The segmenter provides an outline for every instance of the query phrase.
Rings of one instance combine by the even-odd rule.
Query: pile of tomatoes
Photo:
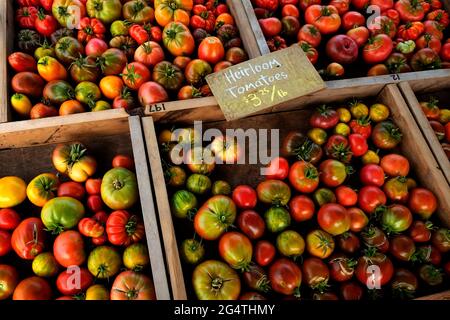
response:
[[[212,95],[205,81],[206,75],[249,59],[243,48],[235,22],[224,1],[204,0],[14,0],[17,6],[15,18],[17,26],[16,43],[17,50],[7,58],[14,73],[10,84],[14,93],[11,97],[11,106],[21,118],[39,118],[115,108],[130,109],[170,100],[195,98]]]
[[[298,43],[325,79],[341,78],[346,74],[351,77],[358,76],[365,76],[364,71],[370,76],[443,68],[448,68],[450,60],[450,45],[447,40],[446,31],[449,24],[449,16],[440,0],[333,0],[329,1],[313,0],[252,0],[259,23],[271,51],[280,50],[290,45]]]
[[[58,174],[50,173],[39,174],[27,184],[18,176],[1,177],[0,185],[0,300],[11,298],[15,300],[48,300],[56,298],[60,300],[135,300],[152,300],[156,298],[153,283],[149,275],[149,255],[145,240],[144,226],[139,216],[132,213],[136,208],[138,200],[138,191],[133,159],[125,155],[116,155],[112,161],[112,168],[100,178],[95,177],[97,171],[97,162],[80,142],[57,145],[52,153],[52,162]]]
[[[432,97],[427,101],[423,101],[419,103],[424,113],[436,135],[442,146],[449,160],[450,160],[450,110],[447,108],[439,108],[439,102],[436,98]]]
[[[450,272],[450,230],[441,226],[435,217],[439,201],[429,189],[419,186],[412,176],[408,159],[397,152],[403,135],[390,117],[390,109],[385,105],[378,103],[369,106],[357,100],[336,109],[320,105],[309,119],[310,128],[306,133],[299,130],[289,132],[282,140],[279,156],[271,160],[264,178],[256,187],[248,185],[232,186],[224,180],[212,180],[218,160],[234,163],[244,152],[234,138],[216,137],[209,146],[198,147],[199,139],[195,129],[163,130],[159,136],[170,194],[170,202],[175,225],[180,225],[178,237],[194,234],[193,238],[184,239],[180,244],[180,255],[185,263],[186,279],[192,279],[193,290],[199,299],[334,299],[357,300],[382,296],[386,298],[409,298],[448,287]],[[198,144],[190,149],[180,149],[188,144]],[[186,166],[178,165],[180,153]]]

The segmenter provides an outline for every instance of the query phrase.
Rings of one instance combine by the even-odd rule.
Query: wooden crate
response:
[[[431,80],[435,77],[443,77],[445,76],[450,77],[450,70],[446,69],[441,69],[439,70],[425,71],[396,74],[387,75],[383,76],[365,77],[328,81],[326,81],[328,87],[338,86],[344,88],[350,86],[355,82],[362,86],[376,83],[383,84],[398,83],[402,81],[413,81],[422,79],[425,81]],[[244,10],[246,11],[247,19],[252,22],[251,25],[255,39],[253,42],[258,44],[260,47],[260,51],[262,55],[270,53],[270,51],[267,45],[266,41],[256,17],[250,0],[241,0]],[[450,12],[450,0],[444,0],[444,5],[447,11]],[[246,21],[237,20],[238,27],[242,23],[246,23]]]
[[[145,226],[146,238],[148,246],[153,280],[154,281],[157,298],[163,300],[170,300],[170,292],[166,275],[165,266],[156,217],[149,176],[145,146],[139,117],[130,117],[123,111],[116,110],[116,115],[108,118],[84,114],[80,114],[57,119],[43,119],[18,123],[8,123],[0,126],[0,160],[3,164],[0,168],[0,176],[16,175],[22,178],[27,182],[39,174],[45,172],[56,172],[51,161],[51,153],[56,144],[74,141],[81,141],[88,147],[99,163],[110,163],[113,156],[119,153],[126,154],[134,157],[139,190],[141,210]],[[105,168],[99,166],[98,171],[103,174]]]
[[[306,99],[298,106],[297,110],[278,110],[268,114],[257,115],[231,122],[222,121],[223,116],[218,113],[208,118],[209,122],[203,124],[204,129],[212,127],[221,129],[234,128],[280,129],[281,138],[289,131],[295,129],[306,129],[308,125],[308,119],[312,112],[313,108],[322,102],[338,102],[351,99],[355,96],[376,100],[389,106],[393,118],[403,133],[403,141],[400,146],[401,152],[408,157],[416,176],[422,184],[434,192],[439,200],[439,217],[445,225],[450,226],[450,189],[441,171],[437,169],[437,164],[429,149],[396,85],[387,85],[380,91],[369,88],[360,87],[333,97],[333,93],[324,90],[324,92],[316,93],[320,96]],[[169,273],[174,299],[188,299],[187,289],[190,279],[184,278],[183,271],[178,252],[178,239],[176,234],[170,208],[167,188],[165,186],[164,176],[156,133],[155,120],[151,117],[144,117],[142,121],[155,193]],[[236,165],[234,166],[217,166],[215,174],[218,178],[228,180],[233,187],[239,184],[248,184],[254,186],[263,179],[259,174],[260,165]],[[191,125],[195,118],[187,119],[183,117],[181,122],[173,121],[170,125]]]
[[[450,162],[440,144],[432,128],[424,114],[419,104],[419,99],[427,98],[430,96],[435,96],[439,98],[443,106],[449,108],[450,102],[450,76],[431,83],[425,84],[420,81],[403,82],[399,84],[402,93],[412,113],[432,152],[438,163],[438,169],[442,171],[450,185]]]
[[[15,29],[14,20],[14,0],[1,0],[0,3],[0,87],[0,123],[11,121],[13,117],[10,103],[11,91],[10,84],[11,76],[8,65],[7,58],[14,50],[14,34]],[[256,39],[253,34],[250,23],[246,19],[246,13],[240,1],[232,0],[226,0],[231,12],[236,21],[241,21],[239,27],[240,34],[244,47],[251,59],[261,55],[259,50],[260,46],[256,43]],[[160,110],[165,111],[177,110],[183,106],[192,105],[213,107],[217,105],[214,98],[206,97],[184,101],[172,101],[154,104],[145,108],[146,112]],[[108,114],[109,110],[101,112]],[[141,112],[138,109],[133,112]]]

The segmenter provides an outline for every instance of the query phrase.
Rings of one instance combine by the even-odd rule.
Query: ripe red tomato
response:
[[[118,210],[111,213],[108,218],[106,224],[106,230],[108,237],[109,242],[115,245],[121,245],[128,246],[133,243],[139,242],[144,236],[145,232],[144,225],[136,215],[132,215],[124,210]]]
[[[249,239],[241,233],[232,231],[234,232],[226,232],[219,240],[219,253],[222,258],[226,262],[234,269],[243,270],[247,269],[252,259],[252,254],[253,250],[252,245]]]
[[[276,249],[274,245],[273,246],[271,242],[264,240],[262,240],[257,242],[254,248],[254,258],[257,263],[261,266],[264,267],[269,265],[273,260],[276,254]]]
[[[336,253],[331,256],[328,263],[330,274],[331,279],[338,282],[342,282],[350,280],[353,276],[356,263],[357,262],[341,253]]]
[[[356,205],[358,198],[356,191],[349,187],[345,186],[340,186],[335,190],[335,194],[337,198],[338,203],[343,206],[351,206]]]
[[[433,225],[429,222],[424,222],[419,220],[415,220],[412,224],[409,230],[409,235],[413,240],[413,241],[421,243],[422,242],[428,242],[431,238],[431,231],[433,227]]]
[[[365,214],[361,209],[356,207],[352,207],[352,208],[347,209],[347,211],[350,216],[351,221],[350,226],[350,230],[354,232],[359,232],[363,230],[367,225],[369,221],[368,218]]]
[[[225,50],[222,43],[220,39],[216,37],[207,37],[203,39],[198,48],[198,57],[203,60],[214,65],[224,59],[225,54]]]
[[[401,0],[397,2],[396,2],[394,8],[399,12],[401,20],[406,22],[421,21],[425,18],[425,13],[422,5],[419,1],[413,0]]]
[[[441,49],[440,56],[442,60],[446,62],[450,62],[450,43],[444,43]]]
[[[268,38],[276,36],[280,34],[282,30],[282,24],[280,20],[278,18],[274,17],[268,17],[270,18],[260,19],[258,21],[260,26],[263,33],[265,37],[269,37]]]
[[[347,31],[347,36],[348,36],[354,40],[358,46],[359,47],[360,47],[364,46],[367,42],[370,36],[369,31],[366,27],[362,26],[358,27],[356,27]]]
[[[341,64],[350,64],[356,61],[358,57],[358,44],[350,37],[346,35],[337,35],[333,37],[327,42],[326,49],[327,54],[332,60]]]
[[[364,46],[362,55],[365,62],[369,64],[373,64],[380,63],[386,60],[389,56],[393,50],[393,43],[391,39],[388,35],[382,34],[378,34],[369,39],[369,42]]]
[[[342,25],[343,29],[347,31],[352,29],[356,27],[365,26],[365,17],[360,13],[356,11],[350,11],[346,13],[345,13],[342,18]]]
[[[2,208],[4,209],[0,209],[0,229],[5,230],[13,230],[19,225],[20,221],[20,217],[18,213],[14,210],[10,208]]]
[[[322,38],[321,34],[317,27],[311,24],[307,24],[303,25],[298,33],[297,38],[298,41],[304,41],[308,43],[313,47],[316,48],[320,45]]]
[[[68,182],[65,182],[60,184],[57,191],[58,193],[58,197],[71,197],[76,199],[82,201],[85,195],[85,189],[81,183],[80,183],[72,181]]]
[[[39,254],[44,251],[45,245],[45,240],[46,234],[44,230],[44,226],[41,219],[33,217],[34,218],[28,218],[24,220],[17,226],[12,235],[11,242],[12,247],[16,253],[20,258],[28,260],[32,260]]]
[[[380,164],[380,165],[386,174],[393,177],[400,176],[406,176],[409,174],[410,166],[409,162],[407,158],[401,155],[397,154],[388,154],[381,159]]]
[[[11,243],[11,235],[8,231],[2,230],[0,230],[0,257],[3,256],[4,256],[10,252],[12,248]]]
[[[369,247],[373,247],[377,249],[379,251],[383,253],[385,253],[388,251],[390,243],[386,235],[382,230],[372,225],[367,228],[361,233],[361,238],[365,245]]]
[[[85,262],[86,258],[86,254],[85,254],[83,237],[78,231],[69,230],[61,233],[55,240],[53,246],[53,250],[55,258],[58,262],[62,266],[67,268],[71,266],[79,266]]]
[[[316,167],[310,163],[303,161],[298,161],[291,166],[289,173],[289,180],[292,186],[298,191],[304,193],[310,193],[314,192],[317,188],[319,184],[319,173]]]
[[[56,281],[56,285],[60,293],[64,295],[68,295],[72,296],[80,293],[88,289],[92,284],[94,279],[92,275],[87,268],[80,268],[79,271],[71,272],[68,269],[59,274]],[[77,277],[77,281],[74,281],[75,277]]]
[[[263,218],[256,212],[252,210],[246,210],[239,215],[237,219],[237,223],[240,230],[251,239],[254,240],[262,237],[264,233],[265,229],[265,223]]]
[[[402,261],[410,261],[411,257],[412,257],[416,250],[416,248],[413,240],[409,237],[405,235],[397,235],[391,239],[390,244],[390,253],[396,258]]]
[[[324,205],[319,209],[317,217],[319,226],[325,231],[335,236],[343,233],[349,230],[351,222],[351,218],[346,209],[342,206],[338,204],[330,203]]]
[[[313,201],[308,197],[304,195],[297,195],[290,200],[289,207],[290,213],[292,218],[297,222],[307,221],[313,217],[315,210],[315,206]]]
[[[366,255],[359,258],[355,273],[358,280],[364,285],[371,287],[378,286],[382,286],[388,283],[391,279],[393,275],[394,270],[393,265],[390,259],[385,255],[381,253],[375,253],[372,255]],[[369,268],[373,266],[376,268]]]
[[[293,4],[287,4],[283,6],[282,9],[281,13],[282,17],[290,16],[298,18],[300,17],[300,13],[297,7]]]
[[[89,195],[99,195],[101,192],[101,187],[102,179],[98,178],[97,179],[91,178],[90,178],[86,181],[85,186],[86,190]]]
[[[335,7],[338,11],[339,15],[343,16],[342,15],[349,11],[350,4],[350,0],[332,0],[329,4]]]
[[[436,211],[437,207],[437,200],[435,196],[432,192],[427,189],[423,188],[414,188],[410,193],[408,205],[412,212],[419,215],[422,219],[429,219],[434,212]]]
[[[350,148],[353,154],[353,156],[358,157],[362,156],[368,151],[368,147],[367,140],[360,134],[354,133],[356,134],[352,134],[349,136],[349,140]]]
[[[342,184],[343,184],[347,177],[347,169],[345,165],[341,162],[336,160],[328,159],[321,163],[319,168],[320,170],[320,181],[329,187],[337,187]]]
[[[335,6],[329,5],[312,5],[307,8],[305,12],[305,19],[306,23],[315,25],[319,30],[323,34],[331,34],[336,32],[339,28],[341,24],[341,19],[338,11]]]
[[[242,185],[238,186],[234,189],[232,194],[232,198],[237,207],[241,209],[251,209],[255,207],[257,203],[257,194],[255,190],[251,187],[247,185]]]
[[[368,164],[363,167],[360,171],[360,181],[365,185],[370,185],[379,187],[383,186],[385,179],[385,174],[383,169],[381,166],[374,164]]]
[[[30,277],[21,281],[16,287],[14,291],[12,299],[15,300],[51,300],[52,296],[52,290],[50,284],[45,279],[38,277]]]
[[[303,282],[311,288],[320,292],[323,292],[327,287],[330,276],[330,272],[327,265],[320,259],[315,257],[309,257],[303,261],[302,268],[302,278]]]
[[[341,295],[343,299],[347,301],[358,300],[362,300],[362,299],[364,295],[364,291],[363,289],[358,283],[354,282],[346,282],[341,285],[340,290]]]
[[[275,292],[285,295],[292,295],[294,294],[298,295],[302,279],[302,274],[300,268],[291,260],[285,258],[281,258],[274,262],[271,266],[269,270],[269,277],[272,288]]]
[[[325,106],[318,107],[312,115],[309,121],[310,125],[314,128],[320,128],[326,130],[333,128],[338,124],[339,120],[339,116],[336,110],[328,107],[324,105]]]
[[[360,247],[361,246],[359,238],[352,232],[347,232],[343,234],[342,234],[337,237],[337,244],[340,249],[345,253],[354,254]]]
[[[351,2],[352,6],[356,8],[358,10],[364,10],[369,5],[370,1],[371,0],[351,0]]]
[[[289,164],[287,160],[285,158],[281,157],[277,157],[277,158],[272,159],[266,169],[265,174],[266,179],[273,179],[282,180],[286,179],[289,173]]]
[[[117,155],[113,158],[112,162],[112,166],[113,168],[120,167],[125,168],[131,171],[134,171],[135,167],[134,161],[132,157],[125,155]]]
[[[143,64],[139,62],[131,62],[125,66],[122,72],[122,78],[126,86],[132,90],[136,90],[140,89],[143,84],[150,80],[151,74],[148,68]]]
[[[359,206],[365,213],[372,214],[376,209],[378,207],[386,204],[387,200],[386,196],[383,191],[379,188],[375,186],[365,186],[359,191],[358,198],[358,202]]]
[[[96,194],[98,195],[90,195],[87,199],[87,203],[86,201],[87,206],[90,211],[95,213],[101,211],[103,208],[103,201],[100,195]]]

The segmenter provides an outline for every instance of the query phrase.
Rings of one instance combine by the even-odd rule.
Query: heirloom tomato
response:
[[[335,243],[332,236],[328,233],[324,231],[320,230],[314,230],[309,232],[306,238],[306,248],[309,254],[322,259],[329,257],[334,250],[335,246]]]
[[[85,6],[82,1],[78,0],[54,0],[51,8],[53,16],[56,18],[60,25],[64,27],[69,29],[73,29],[79,23],[79,19],[83,18],[86,14],[86,10]]]
[[[130,244],[138,242],[144,237],[145,233],[144,225],[137,216],[131,214],[124,210],[119,210],[113,212],[110,214],[106,223],[106,233],[107,233],[109,242],[115,245],[129,246]]]
[[[153,22],[155,17],[155,13],[153,8],[146,3],[148,2],[141,0],[135,0],[129,1],[124,3],[122,10],[123,18],[130,22],[140,24],[144,24],[149,22]]]
[[[379,187],[383,186],[385,179],[385,173],[382,167],[378,165],[374,164],[366,164],[360,171],[360,181],[365,185],[370,185]]]
[[[402,136],[400,130],[393,122],[389,121],[384,121],[377,124],[374,128],[372,134],[372,140],[377,147],[381,149],[392,149],[396,147],[400,143]]]
[[[85,299],[85,300],[89,301],[90,300],[109,300],[110,298],[110,294],[108,289],[102,285],[98,284],[96,284],[91,286],[86,290]]]
[[[59,185],[58,188],[58,197],[71,197],[81,201],[83,200],[85,194],[85,190],[82,184],[77,182],[69,181],[70,182],[65,182]]]
[[[58,262],[62,266],[67,268],[73,265],[78,266],[82,265],[86,261],[86,256],[84,248],[84,243],[82,235],[76,231],[70,230],[62,233],[56,238],[53,246],[53,250],[55,258]]]
[[[25,96],[37,98],[41,96],[44,88],[45,84],[44,80],[38,74],[31,72],[26,71],[24,72],[20,72],[14,75],[11,81],[11,86],[13,90],[17,93],[27,95]],[[45,98],[45,91],[44,96]]]
[[[416,250],[416,248],[413,240],[409,237],[405,235],[396,235],[391,239],[390,244],[390,252],[393,256],[401,261],[406,261],[406,262],[411,260]]]
[[[378,285],[382,286],[388,283],[391,279],[393,275],[394,269],[393,265],[391,261],[387,256],[382,253],[367,253],[367,254],[359,258],[357,266],[355,272],[357,279],[364,285]],[[376,272],[373,272],[374,269],[380,271]]]
[[[304,193],[309,193],[314,192],[317,188],[319,184],[319,173],[316,167],[312,164],[305,161],[298,161],[293,164],[290,169],[289,174],[289,180],[292,186],[298,191]]]
[[[150,81],[143,84],[139,89],[138,94],[138,98],[141,106],[146,107],[156,103],[167,101],[169,97],[164,87],[157,83],[152,81]]]
[[[289,202],[291,196],[291,192],[289,186],[285,182],[278,180],[267,180],[258,184],[256,191],[259,201],[268,204],[284,206]],[[256,199],[254,199],[254,203],[256,206]]]
[[[335,6],[329,5],[317,5],[315,4],[308,7],[305,12],[305,19],[306,23],[311,24],[317,27],[322,34],[331,34],[336,32],[339,28],[341,24],[341,19],[338,11]]]
[[[164,60],[165,55],[163,50],[160,45],[156,42],[152,41],[148,41],[139,46],[136,51],[134,56],[134,60],[143,64],[149,67],[155,66],[155,65]]]
[[[381,159],[380,165],[386,174],[392,177],[400,176],[405,177],[409,174],[410,166],[408,159],[401,155],[397,154],[388,154]]]
[[[180,56],[184,55],[189,56],[194,52],[195,46],[195,42],[193,37],[189,30],[186,26],[181,23],[177,22],[171,22],[164,27],[163,34],[163,43],[167,50],[174,56]]]
[[[302,279],[304,283],[312,289],[316,290],[320,293],[323,293],[327,288],[330,275],[330,272],[327,265],[320,259],[315,257],[309,257],[303,261],[302,268]]]
[[[183,83],[184,79],[184,75],[181,69],[171,63],[167,61],[161,61],[154,66],[153,71],[153,80],[163,86],[167,90],[176,91],[180,89]]]
[[[17,93],[16,93],[11,96],[11,105],[15,112],[19,114],[21,117],[26,118],[30,117],[30,114],[33,106],[32,105],[31,101],[28,97],[23,94]]]
[[[132,271],[123,271],[116,277],[112,285],[110,296],[111,300],[156,300],[156,295],[154,286],[152,281],[150,278],[143,274]]]
[[[268,241],[264,240],[262,240],[257,242],[254,248],[254,258],[257,263],[261,266],[264,267],[269,265],[273,260],[276,254],[276,250],[272,243]]]
[[[322,37],[320,32],[318,28],[315,26],[311,24],[306,24],[301,27],[301,28],[298,33],[297,38],[298,41],[304,41],[310,44],[312,47],[317,48],[321,42]]]
[[[44,244],[46,233],[45,235],[44,226],[42,222],[39,218],[27,218],[20,223],[14,231],[11,238],[11,243],[12,247],[16,253],[19,257],[26,260],[30,260],[34,259],[37,255],[43,252],[45,244]]]
[[[256,212],[252,210],[246,210],[239,215],[237,219],[237,224],[240,230],[252,240],[260,238],[263,236],[265,229],[265,224],[263,218]]]
[[[364,295],[364,291],[363,289],[358,283],[354,282],[346,282],[341,285],[340,290],[342,298],[347,301],[350,300],[362,300],[362,299]]]
[[[44,207],[45,203],[54,198],[56,195],[59,183],[57,176],[51,173],[45,173],[39,175],[32,180],[28,185],[26,190],[28,199],[35,205],[39,207]]]
[[[11,242],[11,235],[8,231],[2,230],[0,230],[0,257],[3,256],[7,255],[11,250],[12,249]]]
[[[366,246],[371,247],[373,247],[383,253],[387,252],[389,248],[389,241],[386,235],[382,230],[377,227],[370,225],[369,227],[365,228],[361,234],[361,238]]]
[[[113,247],[105,246],[99,246],[92,250],[88,258],[87,265],[90,272],[94,277],[101,279],[107,279],[117,274],[120,270],[121,265],[122,261],[121,257],[117,251]]]
[[[79,294],[84,291],[88,289],[92,284],[94,280],[93,277],[86,268],[81,268],[76,271],[72,273],[72,270],[68,269],[64,271],[57,277],[56,282],[56,286],[60,293],[67,296],[73,296]],[[78,277],[76,281],[74,281],[74,276]],[[78,285],[74,285],[75,282]]]
[[[340,250],[341,250],[346,253],[353,254],[359,249],[361,245],[360,243],[360,239],[352,232],[349,231],[343,234],[342,234],[337,237],[337,244]]]
[[[33,276],[35,277],[30,277],[23,280],[16,286],[13,295],[12,300],[51,300],[52,296],[52,290],[50,284],[44,279],[39,277]]]
[[[189,264],[195,265],[199,263],[204,257],[205,253],[205,251],[204,247],[202,243],[194,239],[187,239],[182,242],[182,243],[180,247],[180,254],[184,261]]]
[[[432,223],[430,222],[425,222],[418,220],[412,222],[412,224],[409,230],[409,236],[416,242],[428,242],[431,238],[432,233],[430,232],[432,231],[434,227]]]
[[[122,5],[120,0],[88,0],[86,3],[86,10],[89,16],[89,17],[98,19],[105,24],[110,24],[114,21],[119,19],[121,17],[122,9]]]
[[[450,229],[444,228],[440,228],[433,232],[431,239],[432,243],[440,252],[445,253],[449,251],[450,251]]]
[[[418,280],[416,276],[410,271],[406,269],[402,268],[398,268],[395,272],[391,283],[392,293],[395,298],[405,299],[409,299],[413,298],[415,292],[418,288]]]
[[[341,162],[336,160],[328,159],[321,163],[319,168],[320,170],[320,179],[326,186],[331,187],[337,187],[342,184],[346,180],[347,176],[347,169],[345,165]]]
[[[110,48],[105,51],[97,58],[97,62],[99,65],[104,75],[119,75],[123,70],[126,66],[127,62],[127,57],[123,51],[116,48]]]
[[[151,74],[148,68],[143,64],[139,62],[133,62],[126,65],[122,73],[122,78],[126,86],[132,90],[137,90],[146,82],[150,80]]]
[[[118,210],[127,209],[133,206],[137,202],[138,198],[137,180],[135,173],[125,168],[118,167],[110,170],[103,176],[101,187],[101,196],[104,203],[110,208],[114,210]]]
[[[283,180],[288,177],[289,171],[289,164],[287,160],[285,158],[281,157],[277,157],[277,158],[272,159],[265,169],[265,175],[266,179],[272,179]]]
[[[229,264],[232,268],[240,270],[244,270],[248,269],[250,263],[252,258],[252,245],[249,239],[244,235],[238,232],[227,232],[220,238],[219,243],[219,253],[222,259]]]
[[[305,249],[305,242],[302,236],[297,232],[293,230],[287,230],[282,232],[277,236],[276,243],[277,248],[280,253],[285,256],[294,258],[298,257],[302,255]]]
[[[11,266],[3,264],[0,264],[0,284],[1,282],[0,291],[0,300],[4,300],[9,298],[13,293],[15,288],[19,282],[19,275],[15,268]]]
[[[2,208],[4,209],[0,209],[0,230],[14,230],[19,224],[21,220],[19,214],[14,210],[10,208]]]
[[[360,208],[366,213],[371,214],[375,212],[378,207],[386,204],[387,200],[386,196],[383,191],[379,188],[375,186],[365,186],[359,191],[358,198],[358,203]]]
[[[17,72],[33,72],[37,70],[37,66],[36,61],[31,55],[25,53],[19,52],[14,52],[8,56],[8,61],[10,66]]]
[[[87,178],[95,173],[97,166],[95,159],[86,154],[87,150],[81,143],[71,143],[69,144],[61,144],[57,145],[52,154],[52,160],[55,167],[59,172],[66,174],[73,180],[77,182],[83,182],[87,180]]]
[[[406,202],[408,198],[408,183],[406,178],[404,177],[394,177],[396,178],[391,178],[385,182],[384,187],[383,185],[383,190],[389,200],[395,201]]]
[[[51,103],[56,105],[60,105],[66,101],[73,99],[75,97],[75,93],[73,88],[68,82],[61,80],[55,80],[47,83],[43,90],[43,97]]]
[[[32,263],[32,269],[35,274],[40,277],[53,277],[57,275],[59,270],[59,265],[56,259],[52,253],[50,252],[45,252],[47,253],[42,253],[35,257]]]
[[[291,219],[289,213],[285,208],[281,207],[271,207],[270,209],[266,211],[264,216],[266,225],[268,231],[275,233],[282,231],[287,228],[290,224],[291,223]]]
[[[327,43],[326,48],[327,55],[334,61],[341,64],[350,64],[356,61],[358,57],[358,43],[352,38],[346,35],[336,35],[330,39]]]
[[[293,197],[289,203],[289,208],[291,217],[297,222],[307,221],[313,217],[315,210],[315,206],[313,201],[308,197],[304,195],[298,195]]]
[[[6,208],[13,207],[22,203],[26,198],[26,190],[27,186],[25,182],[21,178],[14,176],[7,176],[0,179],[0,208]]]
[[[41,217],[42,221],[48,230],[53,232],[54,234],[58,234],[65,230],[75,227],[84,215],[85,211],[83,204],[79,201],[73,198],[69,197],[56,197],[46,202],[41,211]]]
[[[423,188],[414,188],[409,195],[409,200],[408,204],[411,211],[419,216],[424,219],[429,219],[434,212],[436,211],[437,207],[437,200],[435,196],[432,192],[427,189]]]
[[[381,222],[384,230],[388,233],[399,233],[404,231],[408,229],[412,223],[413,219],[412,215],[409,209],[402,205],[398,204],[394,204],[388,207],[384,207],[380,209],[381,215]]]
[[[353,277],[354,271],[356,265],[356,261],[352,259],[341,253],[337,253],[332,255],[328,263],[330,274],[331,279],[335,281],[342,282],[349,280]]]
[[[311,117],[309,121],[310,125],[315,128],[320,128],[326,130],[330,129],[334,127],[338,124],[339,120],[339,116],[336,110],[330,108],[324,105],[322,106],[317,108],[316,110]]]
[[[319,226],[325,231],[335,236],[343,233],[349,230],[351,222],[351,218],[346,209],[342,206],[338,204],[330,203],[322,206],[319,210],[317,216]]]
[[[71,78],[77,83],[87,81],[92,82],[96,82],[100,74],[100,70],[97,65],[95,57],[86,56],[88,57],[79,57],[71,64],[70,69]]]
[[[210,64],[203,60],[199,59],[195,59],[188,63],[186,67],[185,72],[185,77],[188,82],[189,83],[193,85],[198,85],[203,83],[204,81],[204,77],[211,73],[212,73],[212,69],[210,65]]]
[[[352,207],[352,208],[347,209],[347,212],[350,217],[351,222],[350,223],[350,230],[354,232],[359,232],[363,230],[365,228],[369,221],[368,217],[365,214],[361,209],[356,207]]]
[[[270,266],[269,271],[269,277],[272,289],[276,292],[285,295],[299,295],[299,290],[302,280],[302,273],[300,268],[294,262],[290,260],[285,258],[281,258],[276,261]]]
[[[393,43],[391,39],[388,35],[383,34],[379,34],[369,38],[368,43],[364,46],[362,54],[364,61],[369,64],[374,64],[384,62],[389,56],[393,50]]]
[[[80,233],[86,237],[90,237],[95,238],[102,236],[104,233],[104,228],[101,223],[91,218],[82,218],[78,224],[78,228]]]
[[[441,270],[432,265],[428,264],[427,265],[423,265],[419,270],[419,277],[429,286],[437,286],[442,284],[443,282],[443,274]]]
[[[213,65],[224,59],[225,51],[222,43],[220,39],[216,37],[207,37],[203,39],[198,48],[198,57],[203,60]]]

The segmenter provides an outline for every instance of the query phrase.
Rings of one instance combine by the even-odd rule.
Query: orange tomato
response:
[[[191,58],[182,56],[179,56],[175,58],[173,62],[174,65],[183,70],[184,70],[191,60]]]
[[[201,91],[191,85],[186,85],[180,89],[177,96],[179,100],[185,100],[194,98],[198,98],[202,97]]]
[[[216,28],[220,23],[220,25],[227,24],[233,25],[235,24],[234,19],[231,14],[227,13],[221,13],[216,19]]]
[[[100,80],[99,86],[103,95],[107,98],[112,100],[121,94],[123,90],[124,86],[124,84],[121,78],[117,76],[112,75],[104,77]]]
[[[57,109],[52,106],[49,106],[42,103],[36,103],[38,104],[34,105],[30,112],[30,118],[33,119],[45,118],[47,117],[58,116],[58,112]]]
[[[65,68],[58,60],[50,56],[46,56],[38,60],[37,66],[38,72],[41,77],[48,82],[55,80],[63,80],[67,79],[67,72]]]
[[[189,56],[194,52],[195,48],[195,41],[189,29],[183,24],[179,22],[172,22],[164,27],[162,39],[164,45],[169,52],[174,56],[181,56],[185,55]]]
[[[158,24],[163,27],[174,21],[183,23],[185,25],[189,25],[190,18],[189,13],[193,7],[193,0],[155,0],[154,4],[155,10],[155,17]]]
[[[198,56],[199,58],[212,64],[215,64],[219,62],[223,59],[225,55],[225,51],[222,43],[220,39],[216,37],[207,37],[203,39],[198,48]]]
[[[59,115],[66,115],[78,113],[82,113],[86,111],[83,106],[79,101],[75,100],[69,100],[62,103],[59,109]]]

